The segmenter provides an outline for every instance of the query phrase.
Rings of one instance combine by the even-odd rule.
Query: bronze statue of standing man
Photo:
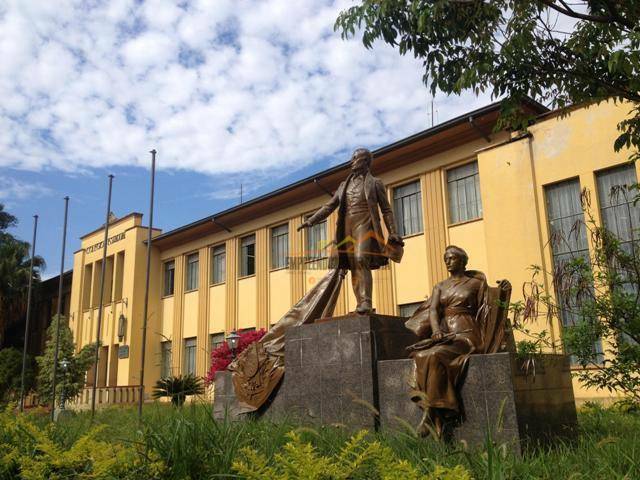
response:
[[[370,168],[373,156],[367,148],[357,148],[351,158],[351,173],[340,185],[329,202],[323,206],[300,226],[298,230],[310,227],[324,220],[338,207],[338,216],[335,243],[331,264],[332,268],[349,269],[352,275],[352,285],[357,301],[356,313],[365,314],[372,311],[372,270],[388,264],[389,259],[399,262],[402,255],[403,241],[397,233],[393,212],[388,200],[385,187],[381,180],[371,175]],[[381,224],[379,210],[389,233],[388,243],[385,242]]]

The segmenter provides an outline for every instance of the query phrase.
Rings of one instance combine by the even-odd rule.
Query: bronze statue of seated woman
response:
[[[414,332],[421,340],[408,348],[416,363],[415,394],[412,398],[425,411],[416,431],[424,437],[432,430],[440,439],[449,421],[460,416],[461,410],[458,394],[469,356],[478,353],[494,353],[506,349],[507,329],[506,313],[512,285],[506,280],[498,281],[498,288],[488,287],[486,277],[482,272],[466,270],[468,256],[464,250],[455,246],[445,248],[444,261],[450,277],[434,286],[432,296],[423,303],[406,323],[406,327]]]

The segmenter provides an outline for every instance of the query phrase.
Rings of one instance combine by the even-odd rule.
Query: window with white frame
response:
[[[225,245],[223,244],[211,248],[211,273],[210,284],[217,284],[225,282],[226,278],[226,252]]]
[[[163,296],[169,296],[174,294],[175,267],[175,263],[173,259],[164,263],[163,288]]]
[[[447,170],[447,184],[449,215],[449,223],[458,223],[477,219],[482,217],[482,206],[480,193],[478,165],[477,161]]]
[[[210,348],[209,350],[210,364],[212,360],[211,357],[211,353],[219,347],[225,342],[225,336],[224,332],[218,332],[220,333],[215,333],[210,335]]]
[[[631,190],[632,185],[637,184],[637,179],[635,165],[630,164],[596,173],[596,177],[602,222],[604,227],[616,236],[621,243],[621,247],[628,253],[632,255],[634,247],[637,250],[640,239],[640,205],[633,203],[637,193]]]
[[[161,378],[167,378],[171,376],[172,349],[171,341],[165,341],[161,343]]]
[[[327,257],[327,253],[326,249],[327,243],[327,222],[325,220],[306,229],[305,245],[306,249],[305,256],[308,260],[318,260]]]
[[[185,291],[190,291],[198,289],[199,264],[199,257],[198,253],[194,253],[186,256]]]
[[[568,264],[580,258],[589,263],[589,253],[586,229],[581,201],[580,185],[578,179],[572,179],[544,187],[550,236],[550,243],[553,260],[553,268],[556,273],[566,270]],[[570,328],[580,322],[580,299],[571,294],[571,298],[566,298],[566,294],[556,290],[558,304],[562,306],[559,312],[563,327]],[[594,353],[602,354],[602,344],[599,339],[594,345]],[[573,355],[570,360],[576,365],[577,360]]]
[[[255,274],[255,235],[252,234],[241,239],[240,242],[240,271],[239,273],[240,277],[250,276]]]
[[[640,205],[635,203],[636,193],[632,186],[637,184],[635,164],[627,164],[622,166],[596,173],[596,177],[602,222],[603,226],[619,240],[621,249],[631,257],[640,255]],[[623,281],[622,290],[633,295],[637,294],[639,286],[627,269],[615,264],[610,267],[614,268]],[[622,338],[630,343],[634,343],[633,339],[627,334],[623,334]]]
[[[393,199],[395,215],[399,235],[406,236],[423,232],[423,218],[422,210],[420,181],[419,180],[397,187],[393,189]]]
[[[274,269],[285,268],[288,264],[288,233],[289,231],[288,224],[284,224],[271,229],[271,268]]]
[[[184,374],[190,374],[195,375],[196,371],[196,353],[197,345],[196,338],[189,338],[184,340]]]

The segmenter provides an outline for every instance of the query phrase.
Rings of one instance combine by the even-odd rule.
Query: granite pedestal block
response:
[[[214,385],[214,393],[213,414],[215,419],[223,420],[227,417],[231,419],[237,419],[240,411],[234,391],[231,372],[225,371],[218,371],[215,376]]]
[[[286,419],[305,424],[345,424],[352,428],[376,428],[379,420],[378,377],[377,366],[379,360],[389,360],[406,358],[406,347],[417,340],[414,334],[404,327],[405,318],[374,314],[366,315],[349,315],[321,320],[315,323],[291,328],[285,333],[285,374],[279,388],[259,413],[271,419]],[[215,385],[214,415],[219,418],[226,414],[233,416],[237,406],[229,372],[221,372],[216,376]]]
[[[499,443],[510,443],[518,452],[524,443],[531,441],[539,442],[558,437],[569,437],[573,435],[576,424],[576,411],[570,372],[569,357],[562,355],[542,355],[536,358],[535,375],[531,368],[527,373],[515,355],[507,353],[472,355],[461,391],[463,419],[453,430],[454,440],[466,442],[470,446],[482,445],[490,431],[493,440]],[[380,361],[378,365],[381,424],[383,428],[403,428],[407,425],[416,426],[423,412],[409,397],[414,376],[415,364],[412,359]]]

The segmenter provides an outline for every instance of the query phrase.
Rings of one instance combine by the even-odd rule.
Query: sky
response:
[[[0,0],[0,201],[20,222],[11,232],[24,240],[31,240],[34,213],[40,215],[36,250],[47,262],[44,278],[59,274],[64,198],[70,196],[69,222],[65,268],[72,268],[72,253],[80,247],[79,237],[105,223],[108,174],[114,174],[112,210],[118,218],[136,210],[148,216],[150,149],[158,150],[154,226],[167,231],[240,203],[240,184],[245,201],[347,160],[355,147],[364,146],[374,149],[431,127],[431,96],[422,82],[422,62],[380,43],[367,51],[358,38],[344,40],[332,28],[339,12],[353,4],[349,1],[297,0],[82,0]],[[436,124],[490,103],[492,99],[468,94],[457,97],[435,96]]]

